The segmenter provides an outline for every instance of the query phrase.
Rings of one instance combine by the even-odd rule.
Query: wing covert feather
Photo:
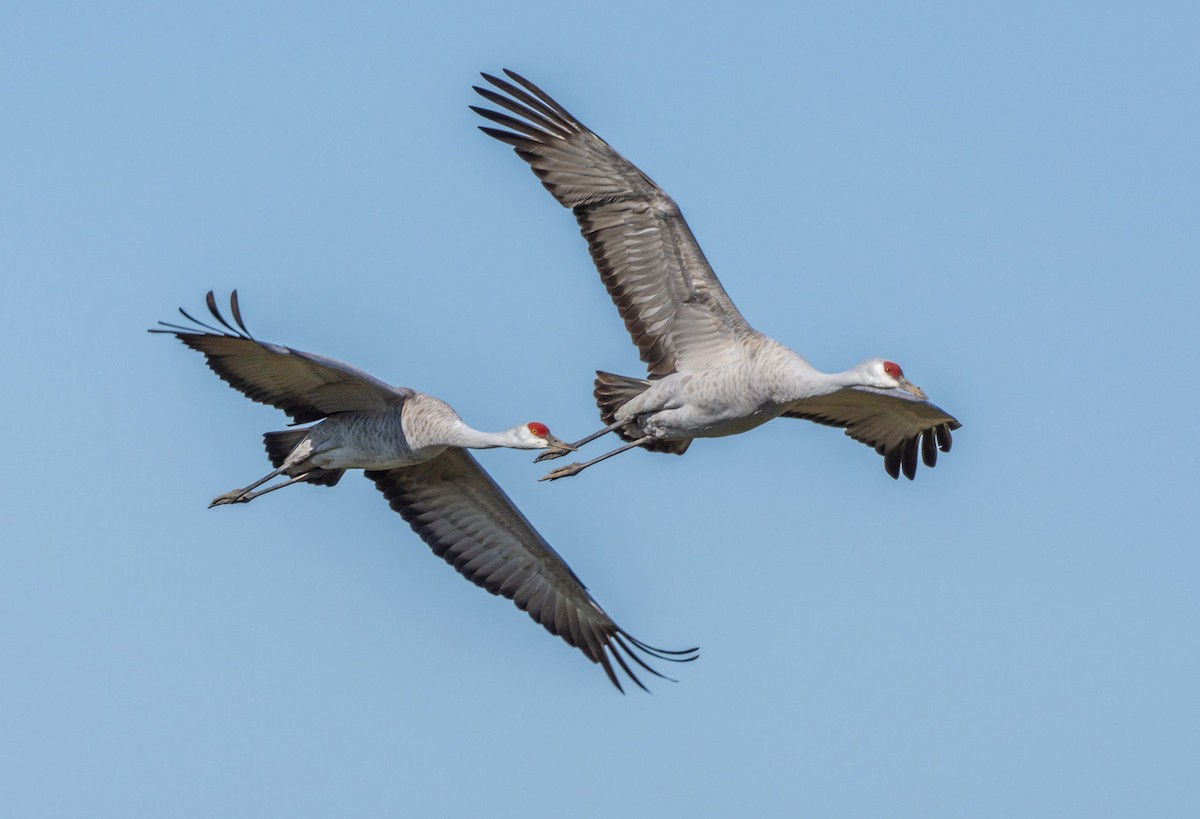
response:
[[[872,447],[884,458],[885,470],[895,479],[902,472],[910,480],[915,477],[918,453],[928,467],[936,465],[938,451],[949,452],[952,442],[951,431],[962,427],[958,420],[930,402],[893,391],[884,392],[862,387],[841,389],[831,394],[797,401],[783,417],[801,418],[825,425],[843,428],[847,436]]]
[[[208,295],[209,310],[224,330],[200,322],[185,311],[179,310],[193,325],[188,326],[159,322],[164,329],[154,328],[150,332],[172,334],[187,346],[204,354],[208,366],[224,381],[250,399],[283,410],[297,424],[315,421],[337,412],[381,410],[411,397],[415,393],[407,388],[391,386],[361,370],[338,360],[254,339],[243,325],[234,290],[231,301],[236,327],[229,324],[219,312],[211,291]]]
[[[598,271],[652,377],[719,364],[735,355],[737,339],[753,332],[725,292],[675,203],[658,185],[531,82],[506,69],[510,82],[484,73],[482,77],[505,94],[476,86],[479,95],[519,117],[472,105],[478,114],[510,130],[482,127],[483,132],[510,145],[525,160],[557,201],[573,210]]]
[[[429,547],[467,579],[493,593],[511,599],[534,620],[603,667],[613,684],[621,688],[609,655],[625,668],[618,649],[654,675],[661,676],[630,650],[630,645],[658,658],[676,661],[692,659],[694,650],[671,652],[654,649],[636,640],[619,627],[595,601],[568,565],[537,531],[469,452],[451,447],[436,458],[417,465],[391,470],[365,472],[395,510],[406,520]],[[630,672],[632,681],[644,688],[640,680]]]

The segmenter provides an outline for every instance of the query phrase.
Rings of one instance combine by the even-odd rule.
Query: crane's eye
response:
[[[540,438],[547,438],[550,433],[547,426],[539,422],[529,422],[527,427],[531,433]]]
[[[890,376],[897,379],[903,376],[903,373],[899,365],[890,361],[885,361],[883,365],[884,372]]]

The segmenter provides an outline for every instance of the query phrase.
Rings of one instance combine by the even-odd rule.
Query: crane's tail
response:
[[[306,437],[310,430],[306,428],[300,428],[283,431],[264,433],[263,437],[265,448],[273,466],[277,468],[281,466],[298,444]],[[335,486],[346,470],[340,469],[327,470],[329,469],[312,468],[304,482],[325,486]]]
[[[597,370],[594,385],[594,396],[605,426],[614,424],[617,410],[650,387],[651,381],[618,375]],[[650,451],[669,453],[682,455],[692,442],[688,440],[673,440],[653,441],[640,445]],[[641,437],[641,432],[627,432],[623,429],[618,429],[617,433],[624,441],[633,441]]]

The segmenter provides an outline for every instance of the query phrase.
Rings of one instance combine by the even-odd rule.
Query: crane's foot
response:
[[[538,455],[535,459],[535,463],[559,458],[568,454],[574,450],[566,449],[547,449]]]
[[[577,462],[554,470],[539,478],[539,481],[551,481],[576,475],[586,466]]]
[[[217,506],[238,503],[248,503],[251,497],[245,489],[237,489],[223,494],[217,497],[210,503],[209,508]]]

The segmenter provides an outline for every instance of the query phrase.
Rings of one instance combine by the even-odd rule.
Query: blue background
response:
[[[3,274],[4,545],[0,548],[0,771],[11,816],[1134,816],[1196,816],[1200,810],[1200,611],[1196,511],[1200,142],[1198,12],[1194,4],[655,4],[621,3],[14,3],[0,25],[0,264]],[[951,453],[912,483],[887,478],[875,453],[830,429],[782,420],[736,438],[699,442],[682,458],[633,452],[570,480],[543,485],[528,453],[486,451],[480,458],[620,624],[652,644],[703,649],[671,682],[620,697],[594,665],[437,561],[364,479],[351,476],[335,489],[296,487],[245,507],[206,510],[208,500],[267,471],[259,436],[285,419],[224,387],[193,353],[144,329],[235,286],[256,336],[347,360],[386,380],[444,397],[473,425],[494,430],[536,418],[569,439],[595,429],[592,371],[643,372],[570,218],[505,147],[479,134],[470,85],[509,66],[540,84],[674,195],[733,299],[752,323],[829,371],[885,355],[964,423]]]

